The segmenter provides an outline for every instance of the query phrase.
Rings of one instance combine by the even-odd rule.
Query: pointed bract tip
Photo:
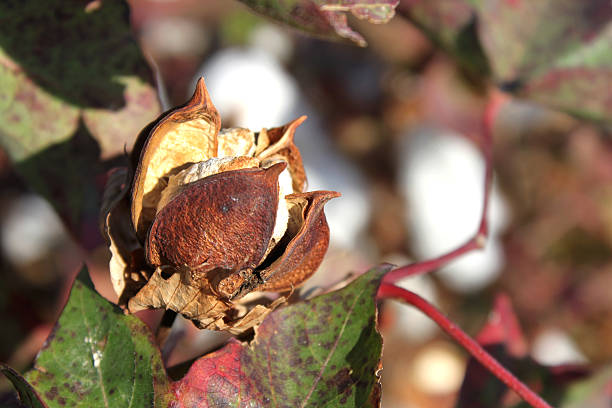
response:
[[[287,167],[287,163],[283,161],[281,161],[276,163],[269,167],[265,168],[266,174],[267,175],[278,177],[282,171],[284,171]]]
[[[289,134],[292,139],[293,137],[295,132],[298,127],[307,119],[307,115],[302,115],[288,124],[285,132]]]
[[[342,197],[340,192],[332,191],[320,190],[322,191],[315,191],[314,198],[322,201],[326,202],[334,198]]]
[[[209,94],[203,77],[200,77],[197,82],[194,93],[189,103],[190,105],[199,104],[213,106],[212,101]]]

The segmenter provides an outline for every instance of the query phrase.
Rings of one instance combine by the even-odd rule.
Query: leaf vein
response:
[[[85,314],[86,307],[84,301],[84,291],[79,292],[81,303],[81,312],[86,330],[88,334],[89,342],[85,342],[90,344],[89,345],[92,359],[92,363],[97,373],[100,384],[102,394],[105,407],[109,408],[109,404],[107,398],[106,392],[100,367],[95,365],[95,351],[93,345],[93,335]]]
[[[358,301],[361,297],[365,291],[365,287],[355,298],[348,311],[341,327],[340,331],[317,376],[314,381],[312,386],[303,402],[302,401],[301,408],[306,407],[306,404],[312,395],[315,389],[322,377],[325,370],[335,351],[347,325],[350,317]]]

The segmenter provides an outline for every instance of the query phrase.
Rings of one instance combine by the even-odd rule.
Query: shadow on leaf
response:
[[[50,93],[76,106],[116,110],[125,106],[124,87],[119,81],[120,77],[136,74],[147,79],[149,75],[137,45],[132,39],[128,20],[128,5],[124,2],[85,2],[74,0],[50,0],[44,3],[15,0],[0,1],[0,47],[27,74],[30,79]]]
[[[15,166],[18,172],[33,190],[49,200],[60,215],[71,234],[87,249],[92,249],[103,242],[98,227],[98,218],[101,196],[105,181],[105,173],[112,167],[126,164],[128,158],[120,156],[106,161],[101,161],[99,145],[84,124],[80,121],[76,130],[70,138],[63,142],[52,145],[38,152],[19,162]]]

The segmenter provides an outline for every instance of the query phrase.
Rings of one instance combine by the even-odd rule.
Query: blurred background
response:
[[[343,195],[326,206],[332,236],[329,253],[311,285],[337,281],[349,272],[362,272],[382,261],[402,265],[442,254],[472,237],[478,225],[483,197],[484,163],[480,153],[483,112],[491,89],[482,77],[459,68],[449,56],[439,50],[398,10],[398,15],[384,26],[350,21],[370,45],[366,48],[317,40],[276,25],[250,12],[241,3],[222,0],[130,0],[132,28],[149,62],[154,62],[163,109],[186,102],[198,77],[203,76],[225,127],[240,126],[255,130],[280,125],[304,114],[309,116],[295,137],[305,163],[310,189],[338,190]],[[497,293],[506,293],[511,299],[527,340],[528,355],[544,366],[574,363],[604,364],[612,358],[612,202],[612,147],[610,131],[527,102],[512,100],[502,106],[494,128],[494,178],[489,217],[491,235],[485,250],[467,255],[434,274],[407,279],[402,285],[431,301],[472,336],[486,323]],[[50,204],[30,190],[10,165],[7,155],[0,150],[0,322],[0,359],[18,370],[27,370],[56,320],[80,263],[86,258],[98,290],[111,301],[115,297],[106,274],[109,253],[93,228],[87,252],[69,236]],[[454,406],[467,364],[467,354],[416,309],[390,302],[382,306],[381,326],[384,338],[383,407],[445,408]],[[201,354],[224,340],[223,335],[199,332],[188,322],[177,321],[175,329],[184,334],[170,362],[176,364]],[[160,315],[148,312],[141,317],[153,325]],[[9,389],[3,377],[0,392]]]

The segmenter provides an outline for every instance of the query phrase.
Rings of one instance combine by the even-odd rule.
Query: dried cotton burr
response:
[[[131,155],[131,169],[117,168],[109,176],[102,206],[102,229],[111,250],[110,272],[113,286],[119,297],[119,304],[129,312],[150,308],[171,309],[192,320],[198,327],[240,333],[260,323],[269,312],[286,301],[287,295],[307,280],[319,266],[329,244],[329,230],[323,209],[325,203],[340,194],[332,191],[305,192],[306,178],[300,154],[293,141],[296,129],[306,118],[301,117],[283,126],[254,132],[243,128],[221,129],[221,121],[201,78],[193,96],[187,104],[164,114],[141,132]],[[260,292],[279,292],[274,301]]]

